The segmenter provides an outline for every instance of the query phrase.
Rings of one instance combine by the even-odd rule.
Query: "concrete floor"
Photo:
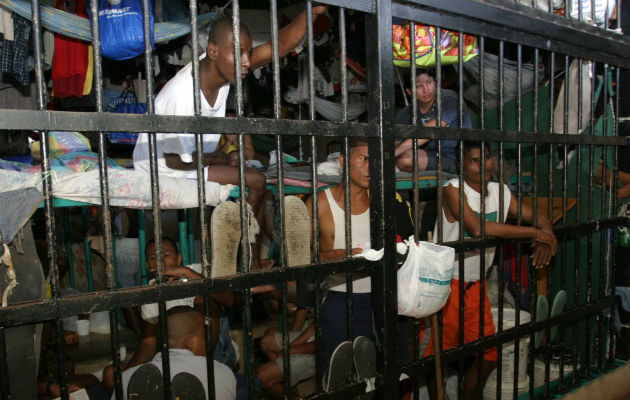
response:
[[[111,340],[109,334],[100,334],[90,333],[89,335],[80,337],[79,344],[66,347],[66,357],[75,362],[76,373],[90,373],[98,371],[102,369],[112,361]],[[125,346],[126,350],[126,357],[128,358],[132,356],[139,343],[139,338],[135,332],[125,327],[119,328],[119,343]]]

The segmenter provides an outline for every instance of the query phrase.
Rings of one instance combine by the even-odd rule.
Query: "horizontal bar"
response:
[[[376,9],[374,0],[318,0],[317,3],[340,7],[351,10],[350,9],[372,14],[375,13],[375,9]]]
[[[567,225],[560,228],[554,228],[554,233],[558,236],[566,233],[577,234],[585,234],[591,232],[596,232],[604,229],[615,228],[621,226],[630,226],[630,219],[623,217],[615,217],[616,218],[581,223],[577,224]],[[475,250],[482,248],[501,246],[513,243],[527,243],[532,239],[518,239],[485,238],[487,239],[469,239],[462,241],[456,241],[443,243],[443,245],[453,247],[457,252]]]
[[[173,282],[157,286],[144,286],[91,293],[87,293],[80,296],[70,297],[11,305],[0,310],[0,326],[7,327],[98,311],[102,311],[141,305],[158,301],[189,297],[193,294],[204,295],[229,290],[235,290],[258,286],[269,285],[285,281],[300,279],[312,279],[316,276],[323,277],[331,274],[362,271],[377,267],[380,263],[355,258],[350,260],[324,263],[301,267],[288,267],[254,271],[247,274],[237,275],[231,277],[216,279],[209,278],[182,282]]]
[[[12,110],[2,109],[0,113],[0,135],[2,130],[50,130],[92,132],[102,131],[107,132],[117,131],[134,132],[183,132],[192,134],[197,133],[236,133],[296,136],[305,135],[323,136],[376,137],[376,127],[365,123],[300,120],[283,120],[260,118],[221,118],[193,116],[147,115],[106,113]]]
[[[585,23],[551,14],[533,8],[510,2],[491,0],[456,2],[446,2],[439,0],[408,0],[413,6],[394,3],[391,10],[395,16],[445,28],[460,30],[473,35],[481,35],[507,41],[605,63],[626,67],[630,66],[630,53],[628,49],[630,41],[627,37],[595,27]]]
[[[396,129],[395,134],[396,138],[417,138],[440,139],[463,140],[475,141],[504,142],[548,144],[584,144],[621,146],[630,144],[630,137],[612,136],[570,135],[545,133],[545,134],[522,131],[507,131],[491,130],[469,129],[448,129],[442,128],[407,125],[396,125]]]

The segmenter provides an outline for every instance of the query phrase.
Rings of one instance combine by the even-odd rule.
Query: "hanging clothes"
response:
[[[30,21],[13,13],[13,28],[14,40],[4,40],[3,45],[1,63],[2,72],[12,74],[20,85],[25,86],[29,84],[28,53],[28,42],[31,26]]]
[[[84,88],[88,66],[88,54],[89,56],[88,44],[79,40],[67,37],[59,34],[55,34],[55,39],[52,74],[53,84],[53,94],[55,98],[76,97],[82,97],[84,92]],[[83,17],[87,18],[87,14],[84,1],[80,0],[57,0],[55,6],[58,9]]]

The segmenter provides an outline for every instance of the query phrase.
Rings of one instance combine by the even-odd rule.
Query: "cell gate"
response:
[[[3,398],[28,398],[31,392],[13,384],[11,370],[17,368],[8,355],[17,339],[12,330],[49,321],[55,327],[57,370],[66,370],[63,318],[101,311],[109,311],[115,395],[123,399],[118,310],[157,302],[164,377],[169,376],[165,301],[196,295],[202,296],[207,322],[211,316],[210,295],[232,290],[242,298],[242,320],[235,325],[241,331],[243,390],[249,399],[261,394],[256,387],[255,323],[252,317],[252,288],[273,285],[281,292],[279,320],[288,322],[288,282],[299,281],[315,289],[311,313],[315,324],[315,348],[320,349],[324,336],[321,305],[327,293],[320,290],[327,275],[346,274],[348,310],[353,308],[352,274],[361,271],[371,274],[373,330],[376,355],[375,398],[420,397],[427,377],[435,376],[436,357],[423,355],[420,336],[430,325],[419,319],[408,319],[407,361],[399,362],[398,306],[396,243],[397,215],[393,212],[397,189],[410,205],[416,240],[434,225],[422,224],[424,211],[432,201],[437,215],[436,241],[455,248],[458,255],[453,268],[464,277],[464,254],[477,251],[484,266],[487,249],[496,248],[494,280],[500,289],[496,305],[497,333],[464,342],[460,327],[458,345],[440,353],[441,374],[459,398],[463,397],[465,372],[471,364],[482,364],[476,355],[494,347],[499,355],[496,371],[483,392],[483,398],[546,398],[568,391],[616,366],[617,336],[614,322],[615,286],[628,286],[628,280],[614,283],[619,271],[617,232],[628,224],[628,217],[617,212],[623,200],[605,182],[624,182],[621,150],[627,146],[627,82],[630,42],[624,32],[628,5],[613,1],[388,1],[353,0],[325,1],[330,19],[334,55],[318,53],[313,23],[313,3],[307,2],[303,61],[306,95],[295,118],[284,117],[277,0],[255,6],[268,9],[271,43],[271,116],[245,116],[241,58],[235,58],[236,118],[201,117],[201,94],[194,96],[195,116],[156,115],[153,50],[147,41],[143,57],[147,99],[147,115],[120,115],[105,111],[97,0],[89,1],[93,37],[95,110],[90,112],[48,111],[42,51],[43,13],[37,0],[31,3],[37,110],[0,109],[0,130],[5,137],[41,132],[41,173],[33,186],[43,201],[51,296],[29,301],[11,300],[0,308],[0,392]],[[289,139],[296,139],[295,154],[307,161],[308,195],[316,194],[322,179],[316,168],[324,145],[334,139],[343,154],[349,154],[354,139],[362,138],[369,143],[369,187],[371,248],[385,250],[378,261],[352,257],[351,222],[346,218],[345,258],[322,262],[319,252],[319,201],[312,195],[310,232],[313,238],[310,264],[289,267],[284,201],[276,201],[278,265],[270,269],[250,271],[251,252],[246,218],[241,218],[240,272],[227,277],[212,278],[210,227],[207,187],[197,180],[195,214],[190,219],[198,240],[202,279],[171,283],[164,276],[161,211],[171,206],[165,203],[157,163],[156,132],[195,134],[196,154],[202,153],[202,134],[237,134],[240,183],[246,179],[244,134],[270,138],[277,155],[282,155]],[[57,237],[65,228],[56,222],[58,174],[54,173],[50,155],[49,131],[77,131],[91,136],[98,149],[98,196],[89,202],[97,205],[104,242],[106,289],[62,298]],[[112,225],[112,169],[107,168],[108,132],[148,132],[150,155],[150,203],[130,206],[152,210],[157,264],[157,285],[117,288],[114,264],[115,252]],[[468,236],[464,197],[464,164],[459,162],[453,175],[445,171],[447,141],[459,142],[454,157],[465,160],[464,142],[481,142],[480,171],[482,185],[487,184],[486,163],[492,156],[501,199],[511,195],[515,202],[513,226],[543,215],[552,222],[558,246],[550,267],[537,270],[528,262],[530,239],[487,234],[495,228],[482,218],[478,231]],[[454,125],[428,126],[416,117],[422,112],[414,100],[418,85],[416,75],[431,69],[436,88],[436,121],[453,110],[442,109],[447,86],[455,95]],[[361,20],[365,29],[357,34],[364,58],[366,114],[356,120],[351,114],[349,63],[357,64],[347,45],[350,26]],[[338,113],[327,121],[317,107],[316,64],[327,56],[337,59],[337,89],[333,93]],[[449,178],[459,182],[459,214],[464,218],[455,240],[444,241],[442,205],[446,202],[444,185]],[[369,383],[357,381],[350,376],[343,388],[326,393],[323,383],[325,373],[318,359],[309,398],[364,396]],[[403,186],[396,163],[396,146],[410,138],[412,163]],[[437,163],[433,174],[426,178],[418,161],[426,138],[436,144]],[[281,323],[285,397],[299,397],[291,388],[287,323]],[[274,197],[280,199],[293,192],[282,162],[275,164]],[[194,93],[201,93],[199,38],[191,34]],[[549,311],[561,291],[562,307],[550,316],[536,308],[541,296],[548,296]],[[244,4],[235,0],[224,10],[233,17],[234,33],[242,32],[238,23]],[[197,3],[191,0],[189,30],[195,33],[201,28]],[[397,124],[396,113],[409,102],[412,124]],[[481,307],[489,287],[485,268],[479,268]],[[235,194],[242,217],[248,215],[246,189]],[[214,393],[213,362],[208,362],[208,393]],[[69,398],[66,374],[59,374],[62,398]],[[511,288],[513,309],[509,309],[503,295],[506,284]],[[345,185],[345,215],[351,211],[350,189]],[[171,380],[163,378],[164,398],[171,398]],[[205,164],[201,156],[192,159],[199,177]],[[346,161],[340,178],[350,181],[350,165]],[[234,34],[234,49],[240,54],[242,35]],[[460,298],[469,290],[462,280],[456,289]],[[4,175],[11,190],[24,189]],[[355,326],[347,322],[348,339],[353,339]],[[457,319],[461,327],[465,322],[463,305]],[[211,328],[205,331],[206,343],[213,341]],[[144,32],[150,31],[149,18],[144,17]],[[438,331],[442,331],[443,315],[438,313]],[[16,201],[11,193],[2,209]],[[205,354],[212,360],[213,348],[208,344]],[[141,2],[146,15],[152,5]],[[502,200],[499,215],[508,211]],[[15,257],[14,245],[5,248]]]

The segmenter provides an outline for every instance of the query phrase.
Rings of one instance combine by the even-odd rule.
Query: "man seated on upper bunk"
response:
[[[224,117],[230,84],[235,82],[233,32],[231,18],[222,18],[215,21],[209,34],[206,52],[199,63],[201,116]],[[163,175],[192,179],[197,179],[195,135],[182,133],[158,133],[156,137],[157,165],[159,173]],[[155,99],[155,114],[194,116],[194,101],[192,67],[192,61],[179,71],[162,89]],[[221,134],[203,134],[203,151],[204,179],[222,184],[239,184],[239,169],[230,165],[228,156],[218,148]],[[241,23],[240,30],[241,77],[245,78],[249,71],[259,67],[271,61],[272,50],[271,41],[252,48],[252,39],[248,29]],[[266,182],[264,175],[255,169],[245,168],[245,184],[248,195],[247,200],[258,220],[259,226],[263,225],[263,205],[265,196]],[[304,12],[278,33],[279,56],[283,57],[300,42],[306,33],[307,27],[306,12]],[[149,156],[148,134],[140,133],[133,153],[134,169],[149,173],[150,169]],[[259,243],[257,239],[253,252],[252,269],[260,267]],[[314,18],[325,11],[326,6],[316,6],[311,10]]]
[[[485,143],[485,180],[482,184],[482,142],[463,142],[463,201],[460,196],[459,178],[452,179],[444,184],[442,210],[443,214],[441,231],[443,236],[442,242],[458,241],[460,223],[464,223],[464,238],[481,238],[481,198],[484,204],[485,235],[489,237],[514,239],[519,238],[530,238],[532,242],[532,263],[535,268],[545,267],[549,264],[557,249],[557,241],[550,222],[543,213],[538,213],[536,221],[531,206],[522,203],[521,212],[522,221],[530,226],[513,225],[505,222],[508,218],[516,220],[518,213],[518,203],[505,185],[502,199],[500,195],[500,184],[496,182],[489,182],[493,163],[490,148]],[[443,309],[442,341],[444,351],[459,345],[460,280],[464,280],[464,325],[462,329],[465,343],[477,340],[483,336],[490,336],[496,332],[487,291],[487,284],[481,291],[480,270],[483,266],[487,272],[493,262],[495,247],[485,248],[485,265],[481,265],[481,250],[477,249],[458,254],[457,258],[464,256],[464,276],[460,276],[457,260],[451,287],[451,293]],[[493,347],[474,357],[483,357],[482,370],[479,370],[477,361],[472,362],[464,377],[464,399],[479,398],[479,393],[491,371],[495,368],[498,355],[497,349]],[[433,373],[427,376],[429,392],[432,399],[436,399],[436,383]],[[434,336],[431,334],[424,356],[432,355]],[[435,228],[435,241],[439,241],[437,221]],[[464,202],[464,214],[460,215],[460,201]],[[481,317],[484,322],[484,332],[479,331]],[[484,299],[484,309],[481,309],[481,295]],[[501,203],[503,204],[503,215],[499,215]]]
[[[423,126],[434,127],[438,126],[437,117],[437,95],[435,75],[435,69],[419,70],[415,80],[416,85],[415,98],[417,102],[417,126]],[[458,97],[457,93],[448,89],[441,89],[441,121],[439,126],[445,127],[460,128],[459,120]],[[419,171],[432,170],[438,170],[437,154],[438,150],[438,140],[417,139],[417,163]],[[397,144],[395,152],[398,169],[407,172],[413,172],[413,139],[409,138]],[[444,172],[457,174],[455,150],[457,144],[457,140],[442,140],[442,167]],[[410,104],[400,111],[396,117],[396,124],[412,124],[413,112],[413,105]],[[463,110],[463,128],[472,129],[471,121],[465,104]],[[412,95],[411,89],[407,87],[406,91],[408,95]]]

